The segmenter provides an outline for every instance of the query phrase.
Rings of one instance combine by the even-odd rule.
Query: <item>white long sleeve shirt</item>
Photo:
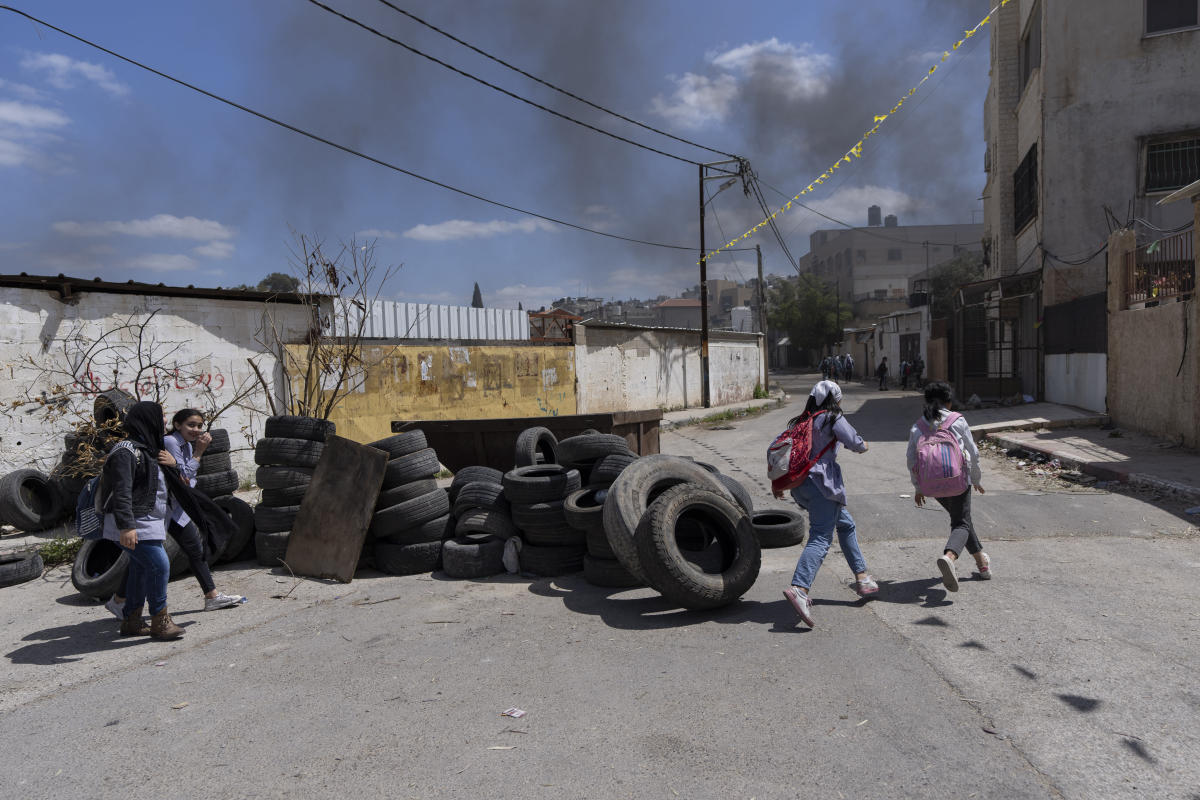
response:
[[[979,454],[966,418],[961,416],[948,428],[959,444],[970,479],[970,483],[975,487],[981,484],[981,470],[979,462]],[[917,457],[916,448],[922,433],[918,424],[914,423],[911,429],[907,452],[907,463],[909,475],[915,489],[919,489],[914,472]],[[937,415],[935,422],[939,426],[951,412],[943,408]]]

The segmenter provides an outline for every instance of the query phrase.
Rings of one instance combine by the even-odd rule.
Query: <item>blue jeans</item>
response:
[[[809,589],[831,545],[833,533],[836,527],[841,548],[849,566],[856,575],[868,570],[857,541],[855,522],[845,506],[826,498],[810,477],[799,486],[791,490],[792,496],[800,507],[807,509],[810,523],[808,540],[799,558],[792,580],[792,585]]]
[[[125,548],[131,557],[125,590],[126,598],[123,613],[125,617],[141,612],[144,603],[148,602],[150,615],[154,615],[166,608],[167,594],[167,586],[169,575],[169,559],[165,552],[163,540],[156,541],[139,541],[133,549]]]

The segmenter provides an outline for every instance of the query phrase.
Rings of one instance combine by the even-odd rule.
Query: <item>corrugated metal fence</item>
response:
[[[529,340],[530,334],[527,312],[522,310],[383,301],[376,301],[368,306],[365,312],[353,306],[345,306],[335,314],[335,335],[344,335],[356,329],[360,318],[365,314],[366,318],[363,334],[365,338],[391,339],[523,340]]]

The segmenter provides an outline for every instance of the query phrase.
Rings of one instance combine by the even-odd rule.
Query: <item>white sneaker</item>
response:
[[[123,605],[116,602],[116,597],[114,594],[103,606],[119,620],[124,620]]]
[[[217,610],[234,606],[242,602],[245,598],[239,595],[227,595],[223,593],[219,593],[214,598],[205,598],[205,611],[210,611]]]
[[[811,601],[807,594],[794,585],[782,591],[783,593],[801,620],[811,628],[816,626],[811,613]]]
[[[990,563],[990,559],[986,553],[979,553],[981,564],[977,562],[977,570],[980,580],[988,580],[992,579],[992,573]]]
[[[937,565],[941,573],[944,586],[949,592],[958,592],[959,584],[955,570],[955,561],[950,559],[946,555],[942,555],[937,560]]]

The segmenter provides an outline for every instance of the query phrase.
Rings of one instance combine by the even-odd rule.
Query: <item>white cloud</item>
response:
[[[529,286],[525,284],[516,284],[485,293],[485,302],[490,301],[494,306],[515,308],[519,302],[527,310],[549,305],[553,300],[566,296],[567,292],[562,287],[556,286]]]
[[[455,219],[432,225],[420,224],[403,232],[403,237],[425,241],[452,241],[466,239],[484,238],[511,233],[533,233],[539,231],[552,231],[556,228],[552,223],[539,219],[526,219],[519,222],[509,222],[496,220],[484,222],[479,222]]]
[[[52,129],[62,127],[70,123],[70,119],[59,111],[41,106],[13,101],[0,101],[0,126],[23,129],[27,131]]]
[[[20,166],[35,162],[38,158],[37,154],[28,147],[6,139],[0,139],[0,166],[11,167]]]
[[[234,251],[234,246],[232,243],[223,241],[213,241],[213,242],[193,248],[192,252],[198,256],[206,258],[217,259],[227,259],[231,257]]]
[[[366,230],[358,231],[354,236],[359,239],[396,239],[398,235],[396,233],[389,230],[371,228]]]
[[[17,96],[30,100],[39,100],[43,98],[43,93],[34,87],[0,78],[0,90],[5,91]]]
[[[200,219],[192,216],[182,218],[167,214],[158,214],[148,219],[125,221],[84,222],[64,221],[53,223],[52,228],[57,232],[67,236],[90,237],[101,237],[119,234],[145,238],[154,237],[164,237],[204,241],[221,241],[233,238],[235,230],[213,220]]]
[[[144,254],[126,262],[126,266],[137,269],[145,269],[158,272],[185,271],[191,271],[196,265],[195,260],[184,254]]]
[[[35,72],[44,72],[49,83],[59,89],[71,89],[75,87],[77,78],[81,78],[92,83],[115,96],[125,96],[130,92],[129,87],[117,81],[113,73],[102,65],[72,59],[63,54],[45,53],[33,53],[22,58],[20,65],[22,69]]]
[[[668,99],[660,94],[651,100],[651,110],[677,126],[687,129],[697,129],[714,122],[723,122],[729,117],[735,101],[748,83],[761,85],[792,101],[813,99],[824,95],[829,90],[832,56],[814,51],[811,45],[782,42],[773,37],[767,40],[745,44],[720,52],[713,51],[705,55],[717,74],[711,76],[689,72],[681,76],[667,76],[676,86]]]

